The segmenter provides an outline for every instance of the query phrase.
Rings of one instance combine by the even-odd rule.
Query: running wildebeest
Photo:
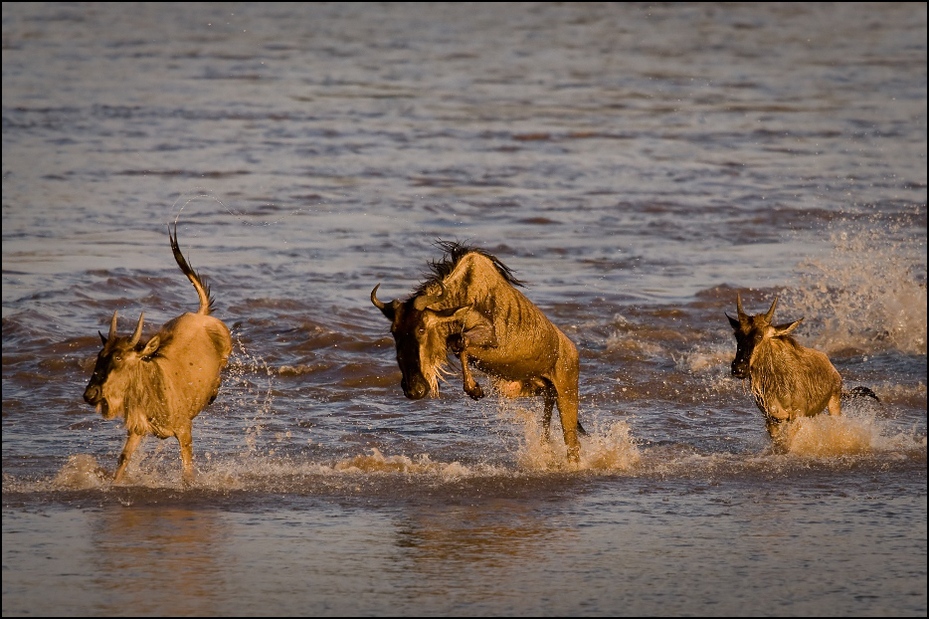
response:
[[[485,394],[472,375],[471,365],[491,377],[502,394],[508,397],[544,396],[543,430],[547,439],[553,408],[557,404],[569,461],[578,463],[580,447],[577,433],[586,433],[578,421],[579,356],[575,346],[517,287],[523,285],[499,259],[484,250],[452,242],[439,241],[435,244],[444,251],[444,258],[431,264],[432,273],[406,301],[381,302],[376,295],[380,283],[371,291],[370,300],[391,322],[391,332],[395,340],[397,362],[402,374],[401,386],[406,397],[416,400],[428,395],[437,396],[439,375],[447,374],[448,354],[452,353],[460,359],[464,390],[472,399],[481,399]]]
[[[842,378],[827,356],[822,352],[800,345],[791,334],[804,319],[778,325],[771,323],[778,300],[776,296],[766,314],[748,315],[743,309],[741,299],[737,294],[737,318],[726,315],[733,330],[737,343],[737,353],[731,365],[731,375],[737,379],[750,379],[750,388],[756,404],[765,417],[767,431],[776,444],[781,444],[785,438],[783,432],[787,422],[803,416],[814,416],[827,409],[832,416],[841,415],[841,396],[866,396],[878,399],[872,391],[865,387],[857,387],[850,392],[842,393]]]
[[[115,471],[114,483],[121,480],[133,453],[147,433],[162,439],[175,436],[179,444],[185,485],[193,479],[192,420],[216,398],[220,384],[220,374],[226,364],[232,348],[230,332],[225,323],[210,315],[213,300],[203,279],[190,267],[179,249],[175,224],[174,234],[169,228],[170,244],[177,264],[193,285],[199,297],[199,310],[195,313],[185,313],[164,324],[159,331],[145,342],[141,341],[144,312],[140,316],[134,332],[130,337],[117,336],[117,312],[112,315],[108,337],[100,336],[104,346],[97,357],[93,373],[83,395],[83,399],[107,419],[123,417],[128,435]]]

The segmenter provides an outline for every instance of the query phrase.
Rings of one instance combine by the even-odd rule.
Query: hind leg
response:
[[[542,425],[543,441],[548,441],[550,437],[550,427],[557,396],[555,389],[549,382],[536,379],[510,381],[501,379],[494,382],[495,386],[501,395],[507,398],[512,398],[544,396],[544,406],[542,418]]]
[[[192,483],[194,476],[192,440],[192,429],[190,423],[185,426],[178,429],[175,434],[180,447],[180,453],[182,464],[182,474],[184,486],[188,486]]]
[[[840,391],[836,391],[830,398],[828,404],[828,409],[831,416],[841,416],[841,395]]]
[[[564,441],[567,448],[567,458],[570,463],[577,464],[580,462],[580,443],[578,437],[578,409],[577,392],[574,390],[572,394],[568,394],[558,393],[556,399],[562,426]]]
[[[555,401],[555,397],[551,390],[546,389],[544,395],[544,406],[542,423],[543,439],[547,443],[550,438],[550,427]]]

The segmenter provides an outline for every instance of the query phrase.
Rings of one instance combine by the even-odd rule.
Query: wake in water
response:
[[[528,476],[535,479],[571,472],[582,472],[599,476],[717,476],[721,468],[737,476],[758,468],[781,469],[795,459],[827,462],[838,457],[848,466],[859,460],[883,455],[898,459],[925,452],[927,437],[900,430],[881,417],[881,405],[869,401],[849,406],[846,413],[836,418],[826,414],[790,421],[786,454],[767,449],[759,453],[736,454],[726,453],[700,454],[691,450],[666,445],[642,447],[626,422],[613,422],[601,431],[595,428],[582,441],[582,460],[578,466],[567,462],[558,432],[548,442],[541,439],[542,432],[534,411],[522,408],[500,412],[522,427],[523,433],[516,457],[516,466],[436,460],[429,455],[386,454],[374,447],[364,453],[328,461],[314,461],[311,457],[265,455],[252,450],[241,456],[210,457],[199,463],[199,472],[189,490],[278,492],[357,491],[358,485],[403,483],[439,487],[468,480],[506,479],[517,485]],[[184,489],[172,452],[160,440],[128,470],[125,484],[113,485],[111,472],[89,454],[72,455],[52,479],[25,481],[4,474],[4,492],[34,492],[88,490],[108,491],[122,487]]]

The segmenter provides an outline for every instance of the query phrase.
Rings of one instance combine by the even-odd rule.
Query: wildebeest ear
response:
[[[107,342],[107,338],[101,334],[103,333],[99,331],[98,330],[98,335],[99,335],[104,346]]]
[[[788,335],[799,326],[803,319],[802,318],[792,322],[774,326],[775,334],[774,332],[774,337],[782,337]]]
[[[730,324],[733,329],[738,329],[740,326],[740,321],[737,319],[730,316],[729,317],[728,313],[725,314]]]
[[[161,344],[161,339],[159,335],[154,335],[148,342],[145,346],[143,350],[141,351],[140,356],[145,357],[150,357],[157,351]]]
[[[395,320],[397,309],[403,303],[396,299],[384,306],[381,310],[385,317],[392,322]]]
[[[378,306],[382,313],[392,324],[396,315],[396,309],[399,304],[395,299],[389,303]]]

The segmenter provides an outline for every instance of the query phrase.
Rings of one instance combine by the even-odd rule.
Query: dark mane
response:
[[[524,282],[516,278],[512,271],[496,257],[483,249],[453,241],[446,241],[438,240],[433,244],[445,253],[440,260],[431,261],[429,265],[431,271],[426,280],[416,289],[415,296],[425,293],[430,284],[439,282],[451,273],[463,257],[470,253],[478,253],[491,261],[500,275],[511,285],[521,287],[525,286]]]

